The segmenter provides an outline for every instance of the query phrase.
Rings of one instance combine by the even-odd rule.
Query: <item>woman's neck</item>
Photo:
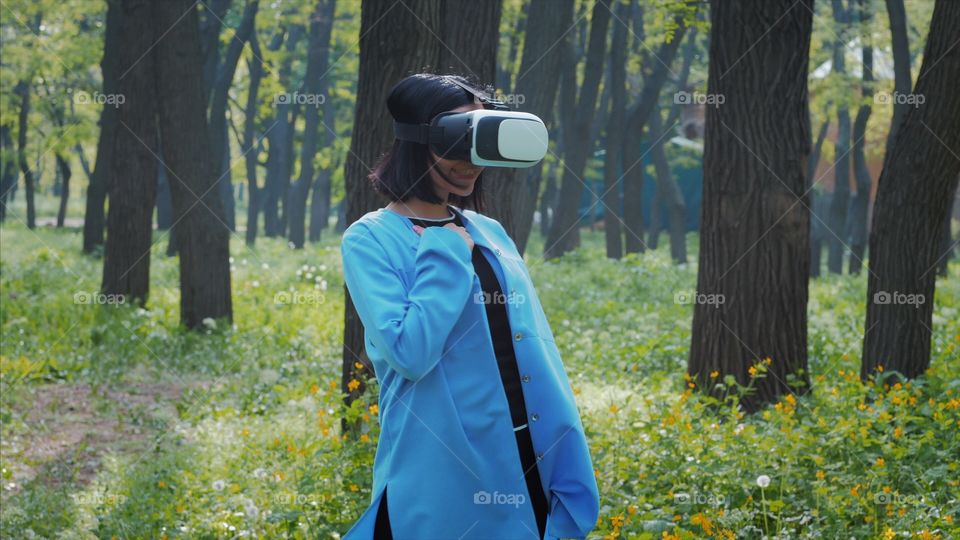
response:
[[[446,202],[438,203],[429,203],[411,196],[407,201],[394,201],[387,205],[389,209],[397,213],[410,217],[419,217],[431,219],[441,219],[450,217],[451,213]]]

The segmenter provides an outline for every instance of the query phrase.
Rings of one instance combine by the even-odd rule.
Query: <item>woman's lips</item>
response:
[[[451,169],[451,173],[453,177],[459,180],[472,180],[478,175],[479,171],[465,173],[452,170]]]

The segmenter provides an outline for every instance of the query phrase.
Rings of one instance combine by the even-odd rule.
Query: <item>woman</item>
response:
[[[380,438],[374,463],[372,504],[347,533],[344,539],[549,538],[584,538],[596,523],[599,510],[598,492],[582,423],[553,337],[523,259],[499,222],[481,214],[482,169],[469,162],[444,159],[419,143],[398,139],[369,176],[376,189],[390,201],[384,208],[368,213],[345,230],[341,246],[345,282],[365,330],[365,348],[380,384]],[[386,103],[393,118],[398,123],[426,124],[444,111],[462,112],[482,108],[486,95],[461,77],[418,74],[405,78],[393,88]]]

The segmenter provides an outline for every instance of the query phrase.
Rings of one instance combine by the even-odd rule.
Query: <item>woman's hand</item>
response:
[[[458,233],[463,238],[467,245],[471,252],[474,246],[474,242],[471,236],[464,227],[458,226],[452,223],[443,225],[444,228],[452,230]],[[418,234],[422,234],[424,228],[418,225],[414,225],[413,230]]]

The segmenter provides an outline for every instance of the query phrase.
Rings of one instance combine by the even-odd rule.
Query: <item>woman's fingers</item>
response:
[[[464,227],[458,226],[452,223],[444,224],[444,228],[446,228],[454,231],[461,235],[461,236],[467,244],[471,252],[474,246],[474,242],[472,238],[469,234]]]

